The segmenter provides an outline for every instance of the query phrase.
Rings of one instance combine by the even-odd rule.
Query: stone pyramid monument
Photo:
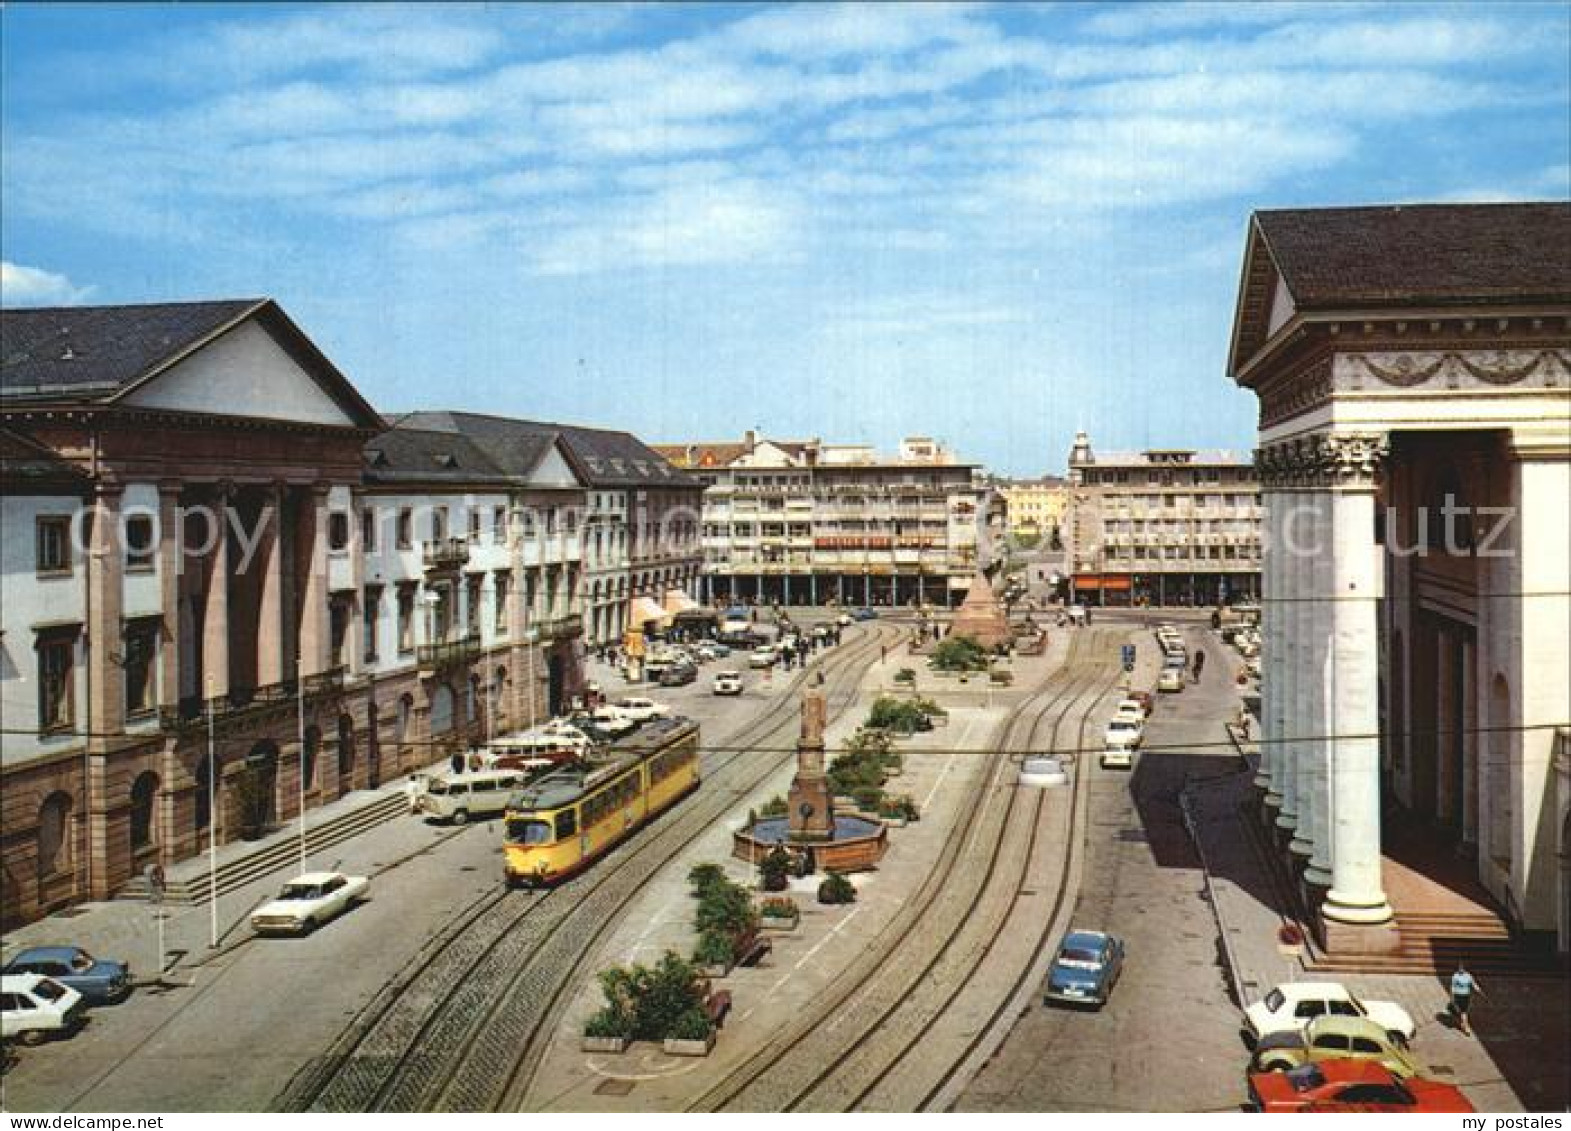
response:
[[[969,636],[988,649],[1012,639],[1012,633],[1005,614],[984,574],[980,571],[975,575],[964,600],[954,616],[950,634]]]

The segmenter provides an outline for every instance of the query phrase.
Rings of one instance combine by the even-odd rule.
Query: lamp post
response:
[[[210,949],[218,946],[218,928],[216,860],[216,779],[217,773],[213,686],[213,680],[210,674],[206,680],[206,705],[208,737],[208,780],[207,784],[208,828],[210,935]]]
[[[296,677],[297,691],[297,738],[299,745],[299,766],[298,807],[300,872],[304,873],[306,869],[306,760],[305,683],[303,657],[297,655]]]

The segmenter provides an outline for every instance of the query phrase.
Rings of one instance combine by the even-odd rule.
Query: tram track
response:
[[[704,785],[691,799],[657,819],[584,874],[546,892],[488,891],[450,920],[397,977],[363,1009],[323,1056],[299,1072],[273,1104],[282,1111],[467,1111],[496,1109],[522,1090],[543,1052],[545,1024],[577,970],[628,900],[653,878],[662,864],[709,828],[742,795],[755,789],[786,761],[784,750],[765,741],[792,726],[798,680],[787,683],[777,701],[709,751]],[[889,642],[891,631],[880,625],[806,669],[825,672],[831,709],[837,713],[849,703],[876,647]]]
[[[1062,704],[1095,691],[1082,722],[1117,677],[1104,672],[1108,650],[1097,649],[1104,659],[1084,657],[1099,635],[1077,634],[1063,668],[1045,690],[1021,703],[997,729],[994,749],[982,776],[985,784],[957,819],[927,880],[865,956],[833,982],[796,1023],[695,1101],[693,1110],[849,1110],[868,1097],[908,1055],[969,981],[991,943],[971,962],[975,949],[956,942],[989,937],[977,912],[987,893],[1016,892],[1033,856],[1044,798],[1038,790],[1022,804],[1023,791],[1002,779],[1015,754],[1035,749],[1040,726]],[[933,1002],[935,975],[959,964],[957,989]],[[965,882],[979,864],[983,864],[979,882]],[[1012,877],[1014,883],[995,884],[995,877]],[[1084,775],[1076,771],[1077,790]]]

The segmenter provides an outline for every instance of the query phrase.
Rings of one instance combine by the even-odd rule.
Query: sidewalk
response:
[[[1460,1085],[1480,1112],[1563,1111],[1571,1100],[1571,1085],[1564,1059],[1571,1028],[1567,981],[1553,978],[1498,978],[1485,985],[1472,1013],[1476,1037],[1465,1036],[1447,1024],[1448,987],[1436,977],[1389,974],[1326,974],[1307,972],[1299,958],[1279,943],[1278,930],[1290,920],[1278,877],[1251,822],[1252,769],[1196,784],[1187,792],[1197,845],[1204,858],[1213,907],[1240,1007],[1265,995],[1276,984],[1287,981],[1339,981],[1360,997],[1399,1002],[1413,1017],[1418,1027],[1413,1047],[1434,1078]],[[1252,762],[1258,751],[1253,743],[1238,743],[1236,733],[1229,731],[1243,756]]]

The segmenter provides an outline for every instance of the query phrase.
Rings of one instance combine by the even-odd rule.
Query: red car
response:
[[[1286,1072],[1254,1072],[1248,1076],[1250,1099],[1256,1110],[1268,1113],[1301,1112],[1383,1112],[1468,1113],[1476,1110],[1461,1091],[1453,1085],[1417,1077],[1402,1080],[1372,1060],[1332,1059],[1304,1065]]]

